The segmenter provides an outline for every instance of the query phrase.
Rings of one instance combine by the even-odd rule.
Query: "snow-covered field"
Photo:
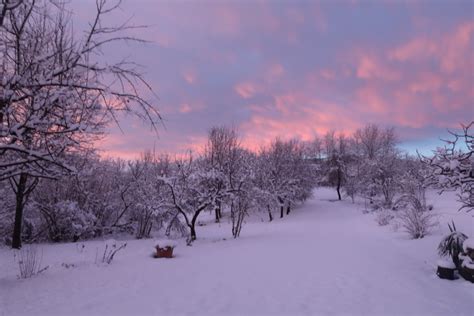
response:
[[[464,280],[448,281],[439,279],[435,274],[436,248],[441,236],[448,231],[447,222],[454,219],[459,230],[474,237],[474,218],[470,215],[458,212],[453,194],[430,195],[435,212],[439,213],[440,226],[429,236],[420,240],[409,240],[402,231],[395,232],[390,226],[379,227],[371,214],[361,214],[362,205],[333,201],[335,191],[319,188],[312,199],[282,220],[278,219],[271,223],[254,221],[245,225],[240,239],[232,240],[228,224],[209,224],[198,228],[198,241],[190,248],[180,240],[173,259],[151,259],[153,240],[131,240],[110,265],[99,265],[94,263],[97,251],[103,249],[104,241],[93,241],[75,244],[40,245],[43,250],[43,264],[51,267],[43,273],[27,280],[17,280],[18,268],[13,258],[13,251],[6,248],[0,248],[0,315],[342,315],[471,315],[474,311],[474,285]],[[62,263],[75,265],[67,268]]]

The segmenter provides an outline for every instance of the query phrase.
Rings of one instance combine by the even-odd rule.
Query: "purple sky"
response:
[[[109,136],[99,145],[107,155],[135,158],[145,149],[155,148],[160,152],[180,153],[189,148],[196,149],[203,144],[208,129],[214,125],[232,125],[238,128],[247,147],[256,148],[276,137],[308,139],[334,129],[349,133],[369,122],[396,127],[404,148],[410,150],[432,148],[440,143],[436,138],[446,134],[446,128],[457,128],[461,122],[468,122],[474,118],[474,2],[441,0],[425,1],[264,1],[252,0],[230,1],[182,1],[124,0],[121,10],[110,19],[117,23],[133,16],[133,23],[151,25],[148,29],[139,31],[135,34],[153,43],[144,45],[123,45],[104,52],[110,60],[128,56],[143,66],[147,77],[160,99],[156,102],[164,118],[164,127],[159,132],[159,137],[142,123],[129,118],[121,120],[122,133],[112,126]],[[94,3],[90,1],[73,2],[75,14],[80,19],[91,16]]]

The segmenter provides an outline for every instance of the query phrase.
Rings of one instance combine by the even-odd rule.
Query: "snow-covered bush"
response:
[[[30,278],[35,275],[39,274],[49,268],[49,266],[42,266],[43,253],[42,250],[40,255],[37,246],[33,245],[27,245],[18,250],[13,254],[18,263],[19,269],[19,273],[18,277],[22,279]]]
[[[468,239],[467,235],[457,231],[453,221],[452,225],[448,224],[451,233],[444,237],[443,238],[438,246],[438,254],[443,257],[449,256],[452,260],[455,265],[459,267],[459,256],[463,251],[463,246],[464,242]]]
[[[79,206],[76,201],[64,201],[60,201],[51,205],[37,205],[44,223],[44,226],[48,233],[49,240],[57,242],[62,241],[76,241],[82,238],[92,237],[94,233],[92,229],[97,218],[92,213],[82,209]]]

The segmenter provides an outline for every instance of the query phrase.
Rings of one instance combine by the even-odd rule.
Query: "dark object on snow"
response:
[[[173,253],[174,247],[168,246],[162,248],[158,246],[156,246],[156,249],[155,258],[171,258],[173,257]]]
[[[442,279],[453,280],[455,279],[454,274],[455,268],[448,268],[440,266],[438,266],[437,271],[436,273],[438,277]]]
[[[474,269],[469,268],[464,266],[461,266],[458,270],[459,274],[466,280],[471,282],[474,283]]]

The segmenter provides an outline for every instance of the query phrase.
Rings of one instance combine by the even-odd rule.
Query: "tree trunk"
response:
[[[340,185],[338,185],[336,191],[337,189],[338,199],[339,200],[341,200],[342,199],[340,191]]]
[[[196,234],[195,226],[193,223],[190,227],[190,233],[191,241],[195,241],[197,237]]]
[[[217,205],[215,209],[215,221],[216,223],[220,223],[220,219],[222,218],[221,207],[221,202],[219,201],[217,201]]]
[[[270,222],[274,219],[273,218],[270,207],[271,206],[267,205],[267,208],[269,216],[269,220]]]
[[[16,249],[20,249],[22,245],[21,239],[22,227],[23,213],[26,188],[27,180],[27,174],[21,173],[19,181],[16,190],[16,205],[15,218],[13,234],[12,239],[12,248]]]
[[[336,191],[337,189],[338,199],[339,200],[343,199],[341,197],[341,191],[340,193],[342,179],[340,170],[338,170],[337,186]]]
[[[198,209],[194,214],[192,220],[191,218],[191,223],[189,224],[188,225],[190,229],[190,236],[191,242],[196,240],[197,237],[195,227],[197,220],[198,217],[201,212],[204,208],[200,208],[202,209]]]
[[[282,203],[280,206],[280,218],[283,218],[284,216],[284,206]]]
[[[288,202],[286,214],[288,214],[286,215],[290,214],[291,208],[291,202]]]

